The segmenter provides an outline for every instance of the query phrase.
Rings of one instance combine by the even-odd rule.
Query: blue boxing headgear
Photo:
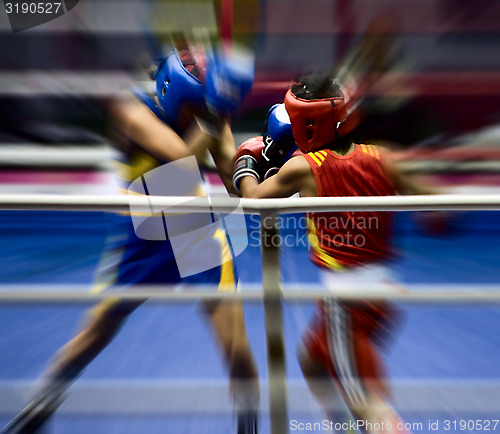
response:
[[[175,124],[179,124],[179,119],[184,106],[188,104],[197,107],[205,105],[204,93],[206,84],[191,72],[197,71],[200,72],[199,68],[195,65],[194,60],[191,55],[187,52],[179,57],[176,51],[173,51],[160,63],[154,75],[156,82],[156,93],[159,104],[167,120]]]
[[[290,119],[283,103],[273,105],[268,112],[265,121],[265,127],[264,140],[266,144],[266,149],[274,143],[278,144],[277,148],[279,149],[285,161],[289,159],[297,149],[293,135]]]
[[[270,135],[273,140],[278,142],[284,140],[294,142],[293,134],[289,117],[287,112],[283,103],[273,105],[269,110],[266,117],[265,124],[265,128],[266,134]]]

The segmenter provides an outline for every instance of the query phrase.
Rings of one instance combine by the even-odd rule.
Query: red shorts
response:
[[[318,307],[315,316],[302,336],[305,348],[312,360],[326,368],[338,384],[345,398],[353,403],[360,402],[366,399],[367,393],[376,393],[388,399],[390,393],[385,383],[385,366],[379,351],[381,345],[387,346],[395,328],[399,315],[398,311],[389,303],[353,302],[322,301],[318,302]]]

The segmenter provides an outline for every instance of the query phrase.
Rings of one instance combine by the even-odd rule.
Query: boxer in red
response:
[[[267,176],[269,161],[263,161],[263,154],[273,154],[256,138],[249,140],[238,149],[233,179],[236,187],[244,197],[256,198],[287,197],[297,193],[304,197],[371,196],[385,196],[398,194],[426,194],[431,192],[402,175],[386,158],[386,151],[376,146],[354,143],[349,134],[360,123],[356,100],[344,86],[329,75],[310,74],[292,85],[285,97],[284,105],[288,114],[295,141],[303,155],[292,158],[284,163],[275,175]],[[298,353],[299,363],[312,391],[329,417],[334,413],[331,397],[336,384],[354,417],[363,424],[358,427],[365,432],[405,432],[403,423],[390,404],[391,394],[385,379],[385,367],[377,347],[397,317],[395,309],[389,303],[364,301],[346,302],[325,299],[318,302],[318,308],[314,319],[304,334]],[[354,285],[376,284],[382,286],[391,286],[390,271],[387,262],[392,256],[391,234],[393,227],[392,212],[338,212],[334,213],[309,213],[307,217],[311,250],[311,260],[319,267],[324,283],[333,291]]]

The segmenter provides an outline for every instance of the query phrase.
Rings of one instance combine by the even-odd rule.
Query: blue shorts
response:
[[[108,237],[97,272],[93,292],[133,290],[133,285],[145,286],[149,285],[157,289],[160,285],[165,285],[167,289],[178,290],[190,285],[197,285],[191,289],[208,289],[220,291],[235,291],[238,280],[230,246],[225,237],[225,242],[221,242],[220,237],[214,237],[213,241],[219,248],[221,258],[229,259],[220,265],[200,273],[181,278],[170,241],[150,241],[139,238],[135,233],[130,217],[117,215],[113,219],[113,227]],[[196,250],[189,252],[191,256],[202,255],[206,252]],[[122,303],[126,306],[134,307],[141,303]]]

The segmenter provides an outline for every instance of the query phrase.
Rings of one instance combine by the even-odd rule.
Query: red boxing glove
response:
[[[258,163],[262,156],[262,152],[264,148],[264,143],[262,135],[246,140],[236,151],[233,175],[233,183],[237,191],[239,192],[239,184],[242,178],[249,176],[253,176],[260,184],[261,180],[258,168]]]

